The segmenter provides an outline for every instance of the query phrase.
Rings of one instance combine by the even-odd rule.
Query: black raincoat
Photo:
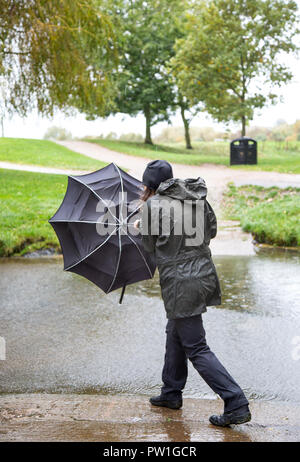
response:
[[[172,178],[161,183],[155,194],[144,204],[141,223],[142,241],[145,249],[149,252],[155,252],[160,278],[161,291],[168,319],[189,317],[203,313],[208,305],[219,305],[221,301],[221,292],[217,273],[211,257],[209,246],[210,240],[216,236],[217,230],[217,224],[216,217],[212,208],[206,199],[207,191],[204,179],[200,178],[194,179],[188,179],[184,180]],[[183,215],[192,221],[194,229],[194,234],[182,226],[183,231],[179,235],[177,225]],[[196,231],[202,238],[199,244],[188,239],[196,235]],[[196,214],[201,214],[202,218],[197,221]]]

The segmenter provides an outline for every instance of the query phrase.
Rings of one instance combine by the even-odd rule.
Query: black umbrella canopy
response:
[[[69,176],[67,190],[62,203],[55,215],[49,221],[57,235],[62,249],[64,260],[64,269],[81,275],[94,283],[106,293],[127,285],[153,277],[156,266],[154,257],[143,249],[141,236],[133,226],[133,222],[137,219],[140,209],[141,182],[124,171],[115,164],[111,163],[105,167],[92,173],[79,176]]]

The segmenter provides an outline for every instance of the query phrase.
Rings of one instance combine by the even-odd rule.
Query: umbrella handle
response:
[[[125,292],[126,284],[124,284],[122,290],[119,301],[119,305],[120,303],[121,305],[123,298]]]

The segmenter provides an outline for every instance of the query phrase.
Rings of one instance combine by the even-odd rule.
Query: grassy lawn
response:
[[[245,186],[237,187],[230,184],[227,192],[225,196],[225,205],[227,218],[235,220],[239,220],[244,231],[251,232],[257,242],[270,244],[280,246],[300,246],[300,226],[299,222],[300,210],[300,189],[292,188],[281,189],[276,187],[266,188],[258,186]]]
[[[55,234],[48,221],[57,209],[65,194],[67,183],[67,177],[60,175],[43,174],[0,169],[0,218],[1,222],[0,235],[0,256],[21,255],[28,252],[43,248],[60,248]],[[227,218],[240,220],[243,229],[252,233],[258,242],[282,246],[300,246],[300,228],[299,224],[300,208],[300,189],[291,188],[281,189],[273,187],[268,189],[257,186],[246,186],[236,187],[230,184],[225,200]]]
[[[7,170],[0,169],[0,218],[1,222],[0,235],[0,256],[8,256],[18,254],[23,254],[27,252],[42,248],[53,247],[59,250],[59,244],[55,234],[48,220],[55,212],[63,199],[67,184],[67,177],[60,175],[53,175]]]
[[[96,143],[113,150],[135,156],[147,157],[151,159],[161,158],[174,163],[181,163],[191,165],[200,165],[204,163],[209,163],[225,165],[229,166],[229,142],[193,142],[194,150],[186,150],[183,145],[178,144],[168,145],[157,145],[151,146],[133,142],[93,139],[88,141]],[[300,173],[300,142],[289,143],[287,150],[285,144],[273,142],[258,142],[258,165],[240,166],[232,166],[231,168],[254,170],[276,171],[284,173]]]
[[[77,153],[66,148],[51,141],[31,139],[13,138],[0,138],[0,161],[13,162],[12,163],[33,165],[47,167],[53,167],[65,169],[74,169],[91,171],[96,170],[106,165],[104,163]]]

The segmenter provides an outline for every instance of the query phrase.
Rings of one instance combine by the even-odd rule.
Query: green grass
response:
[[[300,246],[300,225],[299,221],[300,211],[300,189],[294,188],[281,189],[276,187],[266,188],[258,186],[246,186],[236,187],[231,183],[225,196],[225,205],[227,218],[235,220],[239,220],[244,231],[251,232],[257,242],[280,246]]]
[[[0,218],[1,222],[0,235],[0,256],[22,255],[28,252],[43,248],[60,248],[57,238],[48,220],[55,212],[63,199],[66,190],[67,180],[66,176],[34,173],[0,169]],[[300,208],[300,189],[290,188],[284,189],[274,188],[264,188],[257,186],[246,186],[236,187],[230,184],[225,200],[227,218],[231,219],[240,220],[243,229],[252,233],[257,241],[280,246],[300,246],[300,228],[299,224]]]
[[[52,248],[59,249],[59,244],[56,236],[48,220],[55,212],[63,199],[66,190],[67,182],[67,177],[60,175],[53,175],[7,170],[0,169],[0,218],[1,222],[0,235],[0,256],[22,255],[27,252],[43,248]]]
[[[224,146],[221,142],[219,147],[219,143],[213,143],[205,148],[203,143],[203,149],[197,146],[194,150],[189,150],[185,149],[179,145],[174,145],[170,146],[166,145],[146,145],[142,143],[109,140],[89,139],[88,141],[101,145],[115,151],[139,157],[146,157],[152,159],[164,159],[170,162],[187,164],[190,165],[199,165],[206,163],[224,164],[229,165],[228,154],[226,158]]]
[[[165,145],[145,145],[141,143],[96,139],[88,140],[113,150],[135,156],[147,157],[151,159],[164,159],[172,163],[179,163],[191,165],[200,165],[206,163],[219,164],[229,166],[229,142],[193,142],[194,150],[186,150],[183,145],[179,144]],[[233,166],[230,168],[237,169],[275,171],[285,173],[300,173],[300,142],[293,142],[288,145],[288,149],[285,143],[267,142],[258,142],[258,165]]]
[[[0,138],[0,161],[47,167],[53,167],[65,169],[74,169],[91,171],[99,169],[107,164],[96,160],[70,150],[51,141],[30,139],[14,138]]]

